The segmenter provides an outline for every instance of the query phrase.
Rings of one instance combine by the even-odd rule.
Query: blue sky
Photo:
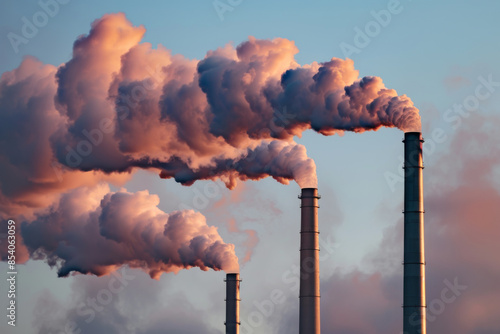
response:
[[[59,9],[27,44],[21,44],[16,54],[7,36],[11,31],[20,35],[24,17],[30,18],[41,8],[37,1],[4,0],[0,13],[0,73],[17,68],[25,55],[35,56],[43,62],[58,66],[70,59],[73,41],[80,35],[88,33],[91,22],[107,13],[123,12],[134,25],[144,25],[147,30],[143,41],[161,45],[188,58],[202,59],[207,52],[230,43],[236,46],[251,36],[263,39],[281,37],[293,40],[300,51],[295,57],[300,64],[328,61],[332,57],[344,58],[341,43],[355,44],[356,27],[363,30],[374,18],[372,13],[387,9],[389,1],[353,1],[340,3],[332,1],[243,1],[219,17],[212,1],[70,1]],[[450,151],[451,139],[457,132],[443,118],[443,114],[456,103],[462,103],[480,82],[478,76],[500,78],[500,46],[496,39],[500,34],[498,19],[499,1],[420,1],[402,0],[399,5],[400,13],[392,15],[389,23],[357,53],[350,55],[361,76],[380,76],[387,87],[409,96],[421,111],[424,137],[432,140],[432,130],[441,128],[450,139],[436,146],[436,150],[424,158],[429,171]],[[368,274],[376,271],[366,259],[379,248],[386,228],[394,226],[401,217],[403,185],[400,181],[391,188],[386,179],[387,172],[399,174],[403,132],[395,129],[382,129],[376,132],[325,137],[311,131],[296,141],[306,146],[309,154],[316,162],[319,179],[319,191],[322,195],[320,217],[322,235],[333,237],[337,248],[328,261],[322,264],[322,274],[325,279],[337,273],[349,273],[355,269]],[[212,225],[218,226],[224,241],[241,244],[245,236],[228,232],[227,219],[235,218],[241,229],[254,228],[260,239],[251,261],[242,267],[242,300],[242,312],[246,315],[253,311],[253,302],[281,284],[281,276],[298,258],[299,203],[296,196],[301,191],[295,183],[284,186],[270,179],[257,182],[248,182],[243,191],[249,204],[235,203],[226,212],[213,208],[222,197],[231,202],[231,192],[220,186],[217,196],[200,209]],[[223,301],[223,274],[192,269],[175,275],[165,274],[159,282],[153,281],[140,272],[136,289],[149,283],[167,300],[187,299],[188,303],[195,304],[210,325],[222,332],[222,302],[213,310],[213,299]],[[83,283],[83,278],[58,279],[55,271],[37,261],[30,261],[20,272],[21,329],[23,333],[36,333],[28,319],[33,320],[34,304],[48,294],[61,305],[69,304],[75,285]],[[160,208],[167,212],[179,209],[180,203],[192,203],[197,188],[201,193],[209,181],[198,182],[192,187],[183,187],[170,180],[161,180],[154,174],[139,171],[125,187],[130,191],[148,190],[160,196]],[[477,113],[484,115],[498,115],[499,94],[495,92],[490,99],[482,101]],[[270,331],[279,319],[271,317],[263,328]],[[242,248],[237,249],[238,256],[243,254]],[[2,262],[0,273],[7,267]],[[6,329],[3,319],[0,328]]]

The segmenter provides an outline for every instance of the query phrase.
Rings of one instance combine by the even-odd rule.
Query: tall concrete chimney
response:
[[[426,334],[426,307],[425,282],[424,226],[423,181],[423,168],[422,148],[423,140],[420,132],[407,132],[403,141],[405,150],[404,181],[404,273],[403,330],[404,334]]]
[[[319,269],[319,256],[318,205],[319,196],[316,188],[303,188],[300,198],[301,200],[301,233],[300,260],[300,296],[299,334],[320,334],[320,292]]]
[[[226,334],[239,334],[240,319],[239,316],[240,289],[240,284],[239,273],[228,273],[226,277],[226,320],[225,324],[226,328]]]

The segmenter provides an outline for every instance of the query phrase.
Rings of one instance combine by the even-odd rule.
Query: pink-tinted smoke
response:
[[[167,214],[158,208],[159,198],[144,191],[133,193],[123,191],[110,193],[108,185],[100,185],[91,188],[82,187],[64,194],[57,205],[52,206],[47,212],[38,215],[34,221],[21,223],[22,252],[28,252],[33,259],[45,259],[51,266],[57,267],[59,276],[67,276],[73,272],[102,276],[109,273],[124,265],[134,268],[140,268],[149,273],[152,278],[158,279],[162,273],[175,272],[193,267],[197,267],[203,270],[225,270],[229,272],[239,272],[238,260],[234,251],[234,245],[224,243],[215,226],[208,226],[204,215],[191,210],[177,211]],[[3,260],[8,256],[1,253]]]
[[[308,158],[304,147],[294,142],[293,138],[309,128],[326,135],[350,131],[361,132],[385,127],[397,127],[405,131],[420,131],[420,116],[409,98],[385,87],[379,77],[360,77],[351,60],[333,58],[329,61],[301,66],[293,59],[298,50],[293,41],[285,39],[259,40],[251,37],[236,48],[229,45],[210,52],[200,61],[173,54],[161,45],[154,49],[149,43],[140,43],[146,28],[133,26],[123,14],[105,15],[93,23],[89,34],[78,38],[74,45],[72,59],[56,68],[28,58],[17,69],[3,74],[0,80],[0,119],[6,128],[0,140],[4,146],[13,134],[12,126],[24,112],[28,122],[16,130],[20,139],[1,151],[0,158],[21,171],[29,169],[30,180],[38,180],[10,187],[8,180],[1,179],[2,196],[26,201],[22,194],[34,193],[40,181],[50,185],[57,175],[73,185],[51,185],[62,190],[76,187],[76,178],[64,177],[71,171],[99,171],[91,176],[85,173],[85,178],[102,179],[104,173],[124,173],[139,168],[158,170],[164,178],[173,178],[186,185],[201,179],[221,178],[231,188],[238,179],[257,179],[270,176],[283,183],[296,179],[301,187],[317,187],[314,162]],[[24,146],[37,153],[19,160],[17,154]],[[42,199],[30,199],[29,205],[41,205]],[[31,134],[39,134],[34,141]]]

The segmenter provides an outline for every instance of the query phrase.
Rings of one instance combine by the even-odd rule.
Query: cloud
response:
[[[450,91],[456,91],[471,84],[470,80],[463,76],[459,75],[450,75],[446,77],[445,77],[443,81],[446,88]]]
[[[184,334],[205,333],[213,334],[221,332],[212,328],[205,317],[197,307],[189,302],[183,294],[170,294],[166,300],[162,300],[165,286],[156,281],[152,282],[140,272],[132,269],[125,268],[113,276],[97,277],[83,276],[74,277],[71,288],[71,297],[66,300],[61,300],[48,291],[41,294],[36,301],[33,326],[39,334],[46,334],[58,332],[75,332],[100,334],[105,333],[135,334],[180,333]]]

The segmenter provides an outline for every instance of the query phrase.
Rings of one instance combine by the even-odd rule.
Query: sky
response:
[[[60,115],[78,118],[79,131],[93,120],[92,106],[101,106],[111,89],[98,74],[117,64],[101,56],[115,53],[116,60],[135,44],[146,43],[178,65],[178,82],[189,83],[189,75],[203,59],[208,68],[214,55],[230,59],[235,48],[242,43],[282,38],[283,58],[307,69],[308,64],[329,62],[332,58],[351,59],[360,77],[381,77],[385,86],[409,97],[420,113],[424,140],[424,177],[428,328],[429,333],[491,334],[500,332],[500,265],[498,257],[500,183],[499,114],[500,91],[499,47],[494,38],[500,33],[497,17],[500,4],[495,1],[356,1],[337,3],[330,1],[204,1],[59,1],[56,10],[53,1],[3,1],[0,13],[0,140],[2,233],[6,233],[8,219],[16,220],[16,228],[32,251],[45,240],[60,237],[51,226],[68,228],[69,241],[88,262],[64,266],[69,272],[61,275],[61,261],[42,252],[17,251],[24,263],[17,266],[17,328],[8,325],[4,314],[0,323],[1,333],[224,333],[224,271],[184,268],[186,260],[218,268],[232,264],[232,244],[240,263],[242,333],[290,333],[298,330],[298,297],[294,269],[299,260],[300,186],[293,180],[287,186],[270,177],[259,180],[239,181],[230,191],[221,180],[199,180],[190,186],[157,176],[159,171],[134,167],[134,173],[119,173],[121,156],[107,155],[108,142],[96,149],[88,166],[112,170],[113,175],[76,168],[55,185],[47,181],[39,164],[48,164],[46,156],[56,157],[67,143],[76,143],[71,134],[55,131],[65,124]],[[307,156],[315,161],[320,198],[322,333],[398,333],[402,332],[403,186],[402,178],[403,130],[384,126],[376,131],[350,132],[325,136],[309,129],[292,139],[307,149]],[[221,248],[225,255],[217,261],[190,253],[166,269],[156,258],[164,249],[145,244],[139,260],[149,264],[145,270],[122,254],[128,253],[127,244],[139,243],[137,236],[152,233],[151,223],[167,220],[180,231],[187,231]],[[90,33],[92,22],[114,12],[125,15],[109,24],[121,26],[114,43],[100,55],[94,43],[73,44]],[[102,232],[122,247],[103,248],[92,241],[96,232],[80,226],[100,220]],[[35,21],[47,2],[53,5],[35,32],[23,36],[23,24]],[[121,90],[143,69],[139,66],[121,74]],[[0,280],[1,309],[7,308],[7,279]],[[94,262],[107,261],[120,257],[117,267],[95,266]],[[57,68],[67,69],[60,75],[59,90],[55,92],[53,76]],[[281,303],[268,303],[276,290],[284,295]],[[161,133],[147,144],[152,147],[170,135]],[[27,83],[15,85],[26,72],[35,73]],[[77,93],[94,103],[80,108]],[[191,215],[171,215],[175,210],[196,209]],[[120,138],[130,151],[137,146],[125,136]],[[0,262],[0,276],[7,277],[8,263]],[[148,151],[149,163],[162,154],[152,149]],[[25,95],[38,97],[21,109]],[[364,40],[358,32],[376,28]],[[24,42],[12,43],[12,33],[22,37]],[[184,101],[172,92],[172,104]],[[162,230],[151,237],[161,243]],[[40,148],[32,143],[45,140],[47,145]],[[58,104],[52,108],[45,105],[56,98]],[[50,112],[31,118],[46,107]],[[384,21],[380,12],[392,13]],[[347,61],[334,66],[349,68]],[[217,131],[231,131],[222,124]],[[178,155],[192,154],[180,148]],[[137,59],[150,57],[138,52]],[[154,124],[148,129],[156,135]]]

